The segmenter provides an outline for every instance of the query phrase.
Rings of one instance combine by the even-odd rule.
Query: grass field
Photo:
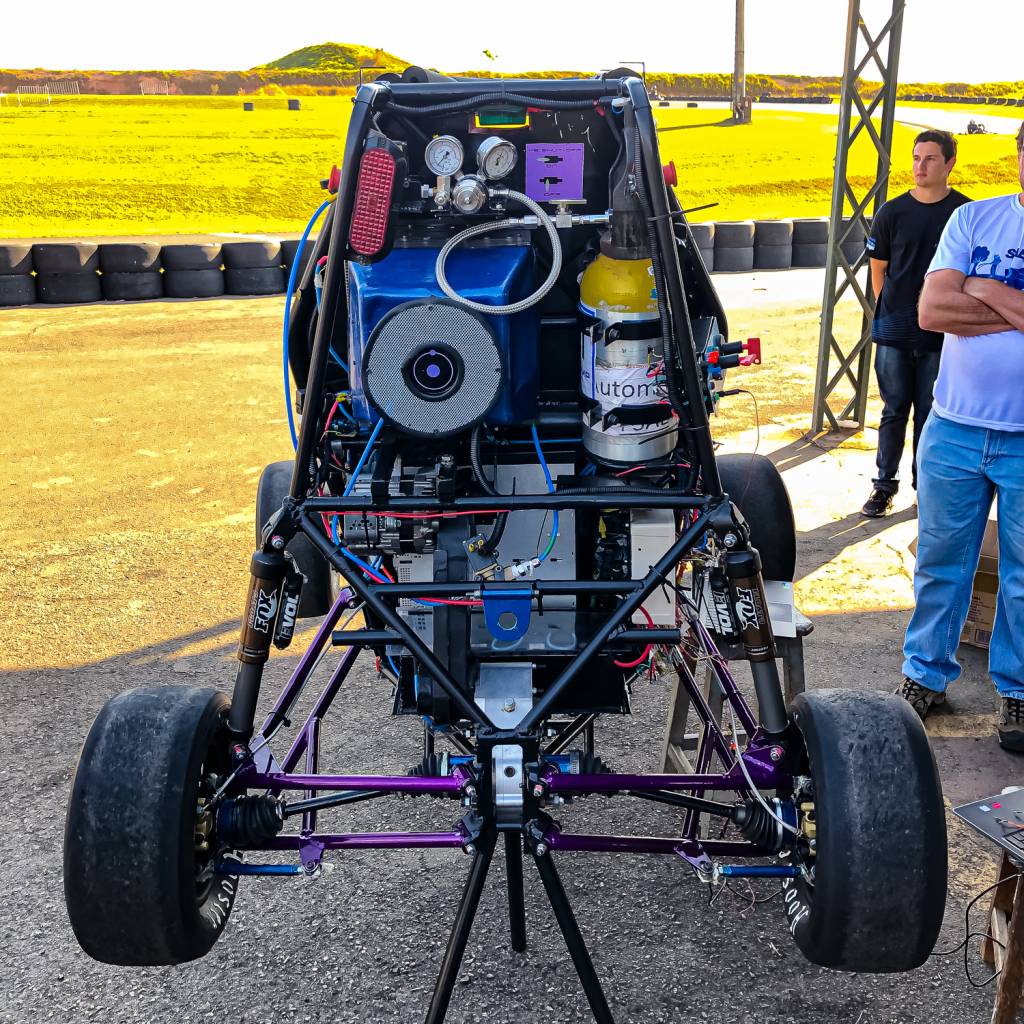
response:
[[[243,112],[241,97],[93,96],[55,99],[53,105],[0,106],[0,237],[15,238],[225,232],[297,232],[320,200],[319,181],[339,159],[351,106],[349,97],[303,96],[301,112],[287,112],[284,97],[255,99],[255,112]],[[695,221],[827,215],[829,209],[836,134],[836,118],[806,111],[755,111],[754,124],[740,127],[715,125],[724,110],[657,108],[663,157],[677,162],[683,207],[717,202],[717,207],[695,215]],[[1012,190],[1016,169],[1008,138],[1001,136],[962,136],[955,184],[976,199]],[[915,129],[897,124],[894,151],[908,156],[894,173],[890,192],[910,186],[909,156]],[[874,150],[862,138],[851,156],[851,173],[862,190],[875,179]],[[984,108],[950,107],[961,113],[984,115]],[[1008,108],[987,108],[990,113],[1014,116]]]

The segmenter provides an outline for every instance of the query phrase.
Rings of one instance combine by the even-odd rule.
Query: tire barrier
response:
[[[99,274],[95,272],[77,273],[41,273],[36,277],[37,296],[39,303],[56,304],[79,304],[96,302],[102,300],[102,292]]]
[[[829,218],[793,218],[793,234],[792,241],[794,245],[826,244],[828,240]]]
[[[285,291],[286,282],[284,269],[280,265],[263,267],[236,269],[226,269],[224,273],[225,292],[229,295],[246,296],[273,295]]]
[[[690,232],[696,245],[700,249],[706,249],[713,248],[714,244],[715,225],[712,221],[703,223],[693,223],[689,224]]]
[[[161,269],[161,244],[153,242],[146,243],[118,243],[104,244],[99,247],[99,269],[104,275],[124,273],[157,272]]]
[[[219,268],[215,268],[195,269],[165,270],[163,277],[164,295],[170,298],[209,298],[225,295],[225,277]]]
[[[162,298],[164,293],[162,275],[158,269],[140,272],[119,272],[101,273],[100,280],[103,298],[109,301],[136,301]]]
[[[260,241],[246,241],[223,243],[222,250],[224,267],[228,270],[243,270],[281,266],[281,243],[277,241]]]
[[[36,285],[35,278],[30,275],[2,275],[0,279],[0,307],[8,307],[28,305],[34,304],[37,300]]]
[[[106,243],[72,242],[10,242],[0,244],[0,308],[39,303],[76,304],[103,301],[141,301],[165,298],[186,299],[283,294],[296,256],[298,240],[260,238],[226,242],[128,242]],[[826,266],[829,219],[825,217],[689,223],[692,238],[709,272],[724,273]],[[856,225],[842,249],[851,264],[864,253],[864,226]],[[308,238],[295,281],[300,282],[315,248],[315,236]]]
[[[791,268],[793,264],[793,244],[781,244],[777,245],[754,245],[754,269],[769,269],[774,270]]]
[[[716,222],[714,232],[714,254],[713,259],[715,272],[750,272],[754,266],[755,221],[749,220]]]
[[[794,242],[792,249],[792,268],[824,268],[826,263],[828,247],[826,242]]]
[[[36,289],[35,280],[33,276],[32,245],[27,243],[11,243],[0,246],[0,307],[8,307],[33,304],[36,300]]]
[[[794,240],[794,227],[793,220],[761,220],[755,221],[754,242],[755,246],[781,246],[792,245]]]
[[[163,245],[161,252],[161,260],[166,271],[188,271],[214,269],[219,271],[222,265],[222,243],[180,244]]]

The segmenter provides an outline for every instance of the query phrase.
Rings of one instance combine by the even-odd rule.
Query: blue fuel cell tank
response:
[[[382,260],[370,266],[349,263],[349,361],[353,411],[358,421],[370,425],[380,417],[363,393],[362,362],[367,343],[377,323],[394,308],[404,303],[437,299],[448,301],[439,287],[434,270],[439,248],[431,247],[396,248]],[[449,256],[445,270],[450,284],[462,297],[489,305],[507,305],[530,295],[535,288],[533,251],[526,245],[499,245],[462,246]],[[494,333],[504,361],[506,377],[501,394],[485,420],[492,425],[514,424],[535,418],[538,393],[538,315],[535,306],[515,315],[484,316]]]

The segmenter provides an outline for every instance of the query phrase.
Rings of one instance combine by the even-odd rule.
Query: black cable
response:
[[[490,104],[509,103],[541,109],[562,110],[575,110],[590,109],[598,105],[607,104],[612,97],[589,100],[565,100],[541,99],[514,93],[492,93],[478,95],[461,100],[421,107],[401,105],[388,98],[385,109],[403,114],[416,115],[430,115],[459,112]]]
[[[478,423],[471,432],[469,452],[471,468],[478,483],[488,496],[499,496],[492,484],[485,477],[480,459],[480,449],[481,427]],[[502,511],[497,513],[491,532],[484,542],[481,552],[488,555],[494,552],[502,537],[504,532],[508,516],[507,512]]]
[[[952,955],[962,950],[963,954],[965,976],[972,987],[979,988],[985,987],[1001,974],[1001,970],[994,971],[991,975],[982,982],[978,982],[971,976],[968,957],[969,945],[972,939],[977,937],[986,938],[1005,950],[1005,945],[987,932],[971,932],[969,917],[972,909],[980,899],[1000,886],[1014,880],[1018,880],[1024,876],[1024,872],[1018,872],[1000,879],[979,893],[969,901],[965,909],[964,918],[965,938],[955,946],[948,950],[934,951],[928,956],[933,957],[943,957]]]

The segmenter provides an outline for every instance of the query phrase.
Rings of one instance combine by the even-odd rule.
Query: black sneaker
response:
[[[906,677],[903,682],[894,693],[907,701],[922,720],[924,720],[932,708],[945,702],[945,696],[944,692],[932,690]],[[1021,740],[1024,744],[1024,731],[1021,731]],[[1016,703],[1021,704],[1024,713],[1024,701]],[[1024,718],[1020,724],[1024,730]]]
[[[1009,697],[1001,699],[1000,711],[997,722],[997,728],[999,743],[1005,749],[1016,752],[1024,752],[1024,699]]]
[[[894,494],[876,487],[868,500],[862,508],[861,513],[864,517],[879,518],[888,515],[892,510]]]

